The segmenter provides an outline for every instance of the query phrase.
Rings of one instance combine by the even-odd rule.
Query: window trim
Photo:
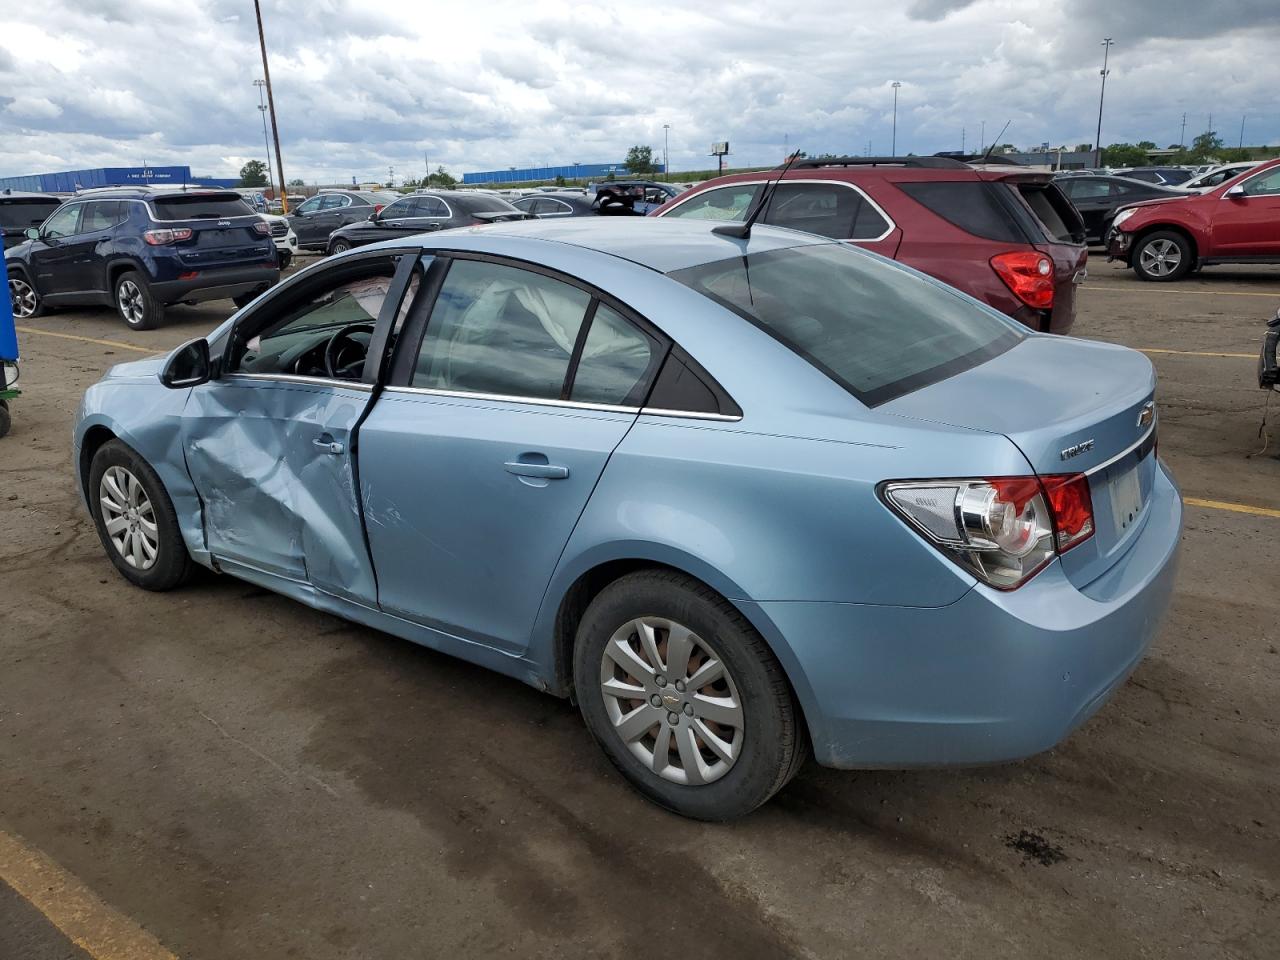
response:
[[[781,180],[778,184],[812,184],[843,187],[852,190],[881,215],[887,225],[887,229],[875,238],[823,238],[833,242],[854,243],[860,244],[881,242],[891,236],[898,227],[887,211],[859,186],[842,180],[819,178],[787,178]],[[678,197],[672,205],[658,216],[664,217],[669,215],[689,200],[715,190],[748,185],[756,186],[771,182],[774,178],[735,181],[701,190],[690,190]],[[775,226],[762,219],[767,226]],[[786,227],[775,227],[779,229],[795,229]]]

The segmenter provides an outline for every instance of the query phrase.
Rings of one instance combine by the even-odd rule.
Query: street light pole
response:
[[[892,127],[891,156],[896,156],[896,119],[898,99],[898,91],[901,86],[900,81],[893,81],[891,85],[893,89],[893,118]]]
[[[663,126],[664,134],[664,174],[666,182],[670,182],[669,157],[669,136],[670,124],[664,122]]]
[[[275,147],[277,170],[281,187],[282,213],[287,215],[289,211],[285,187],[285,182],[277,121],[274,105],[268,62],[267,52],[260,5],[260,0],[254,0],[256,19],[260,42],[260,46],[264,70],[264,81],[267,93],[267,98]]]
[[[1104,47],[1104,62],[1101,72],[1101,87],[1094,155],[1094,167],[1098,169],[1100,165],[1101,147],[1101,130],[1106,79],[1109,72],[1108,67],[1109,47],[1114,44],[1112,38],[1108,37],[1101,42]]]
[[[259,110],[262,116],[264,139],[264,147],[266,151],[266,164],[269,188],[274,195],[275,191],[271,168],[271,154],[267,126],[267,107],[263,101],[265,81],[258,79],[252,82],[259,89],[260,99]],[[283,188],[278,196],[283,195]]]

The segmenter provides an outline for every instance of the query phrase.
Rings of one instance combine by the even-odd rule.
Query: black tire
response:
[[[33,286],[23,272],[14,269],[9,276],[9,293],[14,319],[18,321],[36,318],[45,312],[44,304]],[[20,300],[28,304],[34,303],[27,308]]]
[[[665,570],[645,570],[623,576],[600,592],[586,610],[577,633],[573,662],[576,696],[587,727],[608,758],[642,795],[668,810],[701,821],[724,821],[745,815],[767,801],[793,777],[809,754],[802,718],[782,668],[765,642],[736,608],[709,587],[683,574]],[[641,616],[663,618],[685,626],[714,649],[736,687],[742,709],[741,746],[735,760],[719,778],[699,785],[680,784],[658,774],[636,755],[614,728],[601,687],[602,661],[615,633]],[[682,713],[665,713],[677,723],[683,725]],[[662,733],[662,722],[658,722],[646,737]],[[656,744],[647,748],[651,756],[657,754]],[[669,746],[667,757],[672,759],[676,746]],[[662,690],[676,691],[664,684]]]
[[[113,438],[97,450],[91,464],[88,487],[90,508],[98,535],[109,558],[120,573],[133,584],[151,591],[166,591],[178,586],[188,579],[194,566],[181,535],[175,510],[160,478],[148,463],[131,448],[120,440]],[[136,478],[151,506],[150,514],[156,527],[156,554],[149,567],[142,568],[129,562],[108,533],[103,503],[102,488],[104,475],[113,467],[121,468]]]
[[[0,400],[0,439],[9,433],[11,426],[11,417],[7,401],[5,400]]]
[[[289,267],[292,261],[292,252],[288,250],[278,251],[279,269],[282,272],[286,271]]]
[[[328,248],[328,255],[335,255],[347,252],[348,250],[352,249],[352,244],[347,240],[343,238],[336,238],[330,241]]]
[[[130,329],[142,331],[156,328],[163,322],[165,311],[165,304],[157,300],[146,279],[139,272],[130,270],[120,274],[114,281],[113,296],[120,317]]]
[[[1130,261],[1132,268],[1139,278],[1151,282],[1171,282],[1180,279],[1188,273],[1194,265],[1191,245],[1185,236],[1179,232],[1167,230],[1158,230],[1141,236],[1133,248]],[[1151,263],[1144,263],[1144,256],[1150,253]],[[1169,266],[1167,262],[1176,255],[1175,265]],[[1162,253],[1164,259],[1155,259]]]

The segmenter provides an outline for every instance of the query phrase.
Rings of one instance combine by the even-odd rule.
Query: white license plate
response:
[[[1138,472],[1141,464],[1137,464],[1114,479],[1111,484],[1110,497],[1117,532],[1127,530],[1139,517],[1142,505],[1141,490]]]

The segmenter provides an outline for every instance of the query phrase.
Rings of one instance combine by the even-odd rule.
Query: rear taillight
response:
[[[375,215],[381,212],[382,209],[384,209],[384,204],[374,204],[374,213]]]
[[[261,236],[269,236],[271,233],[271,226],[265,221],[259,220],[254,223],[252,229]]]
[[[193,230],[189,228],[163,228],[144,231],[143,235],[145,242],[150,245],[159,246],[189,240],[193,235]]]
[[[881,487],[884,501],[935,547],[987,584],[1005,590],[1017,589],[1058,554],[1090,537],[1094,528],[1087,476],[1078,474],[1040,478],[1035,476],[899,482],[886,483]]]
[[[1055,282],[1053,264],[1047,256],[1035,251],[1018,251],[996,255],[990,259],[991,266],[1010,290],[1026,305],[1038,309],[1051,309],[1053,305]]]

